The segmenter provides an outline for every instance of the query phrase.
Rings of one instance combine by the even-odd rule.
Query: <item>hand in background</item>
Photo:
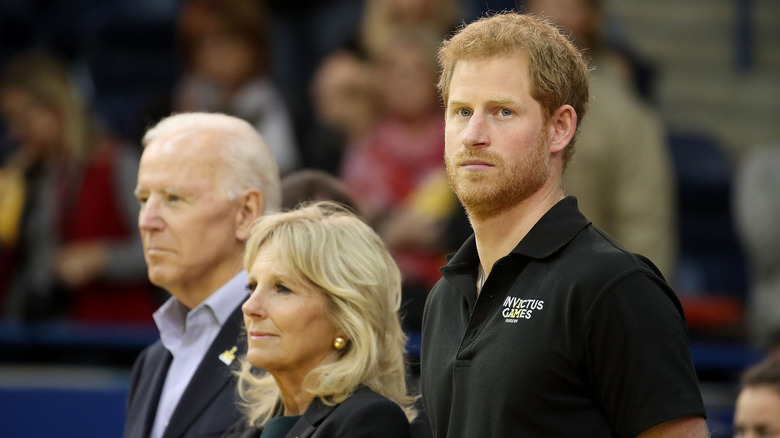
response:
[[[106,264],[106,250],[103,243],[77,243],[64,246],[59,252],[55,258],[54,265],[55,274],[60,281],[69,287],[76,288],[84,285],[96,279],[102,272]]]

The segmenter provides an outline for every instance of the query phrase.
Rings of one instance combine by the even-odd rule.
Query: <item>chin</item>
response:
[[[173,283],[171,273],[161,267],[150,267],[148,270],[148,276],[149,280],[153,285],[157,286],[166,290],[170,290]]]
[[[264,359],[263,355],[254,348],[250,347],[247,352],[246,357],[248,363],[254,367],[264,369],[268,366],[268,361]]]

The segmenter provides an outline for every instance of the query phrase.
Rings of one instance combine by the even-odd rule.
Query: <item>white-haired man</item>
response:
[[[186,113],[166,117],[146,133],[135,192],[141,206],[138,222],[151,282],[169,292],[172,297],[153,314],[160,333],[160,340],[143,351],[134,365],[127,407],[124,437],[177,437],[218,436],[241,417],[235,402],[235,381],[232,371],[233,358],[241,352],[243,344],[238,339],[242,324],[241,304],[246,300],[246,273],[242,267],[243,250],[252,222],[262,214],[278,209],[281,201],[279,171],[270,150],[255,129],[243,120],[222,114]]]

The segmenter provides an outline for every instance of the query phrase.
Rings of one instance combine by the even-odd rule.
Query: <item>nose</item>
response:
[[[468,123],[462,133],[462,144],[469,148],[480,148],[489,146],[490,142],[485,117],[480,112],[476,112],[468,119]]]
[[[161,230],[164,226],[164,222],[162,218],[160,202],[155,195],[151,195],[141,206],[138,218],[138,226],[141,231]]]
[[[242,310],[243,314],[247,317],[255,317],[262,318],[267,315],[263,301],[261,291],[256,291],[252,293],[242,305]]]

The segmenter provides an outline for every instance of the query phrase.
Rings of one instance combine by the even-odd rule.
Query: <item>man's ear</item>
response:
[[[262,193],[257,189],[252,188],[247,190],[241,198],[236,202],[239,202],[239,207],[236,213],[236,238],[241,241],[245,241],[248,239],[251,226],[255,220],[263,214],[264,202]]]
[[[548,130],[550,137],[550,153],[555,153],[563,151],[568,145],[575,134],[577,123],[577,113],[571,105],[562,105],[552,113],[548,121]]]

